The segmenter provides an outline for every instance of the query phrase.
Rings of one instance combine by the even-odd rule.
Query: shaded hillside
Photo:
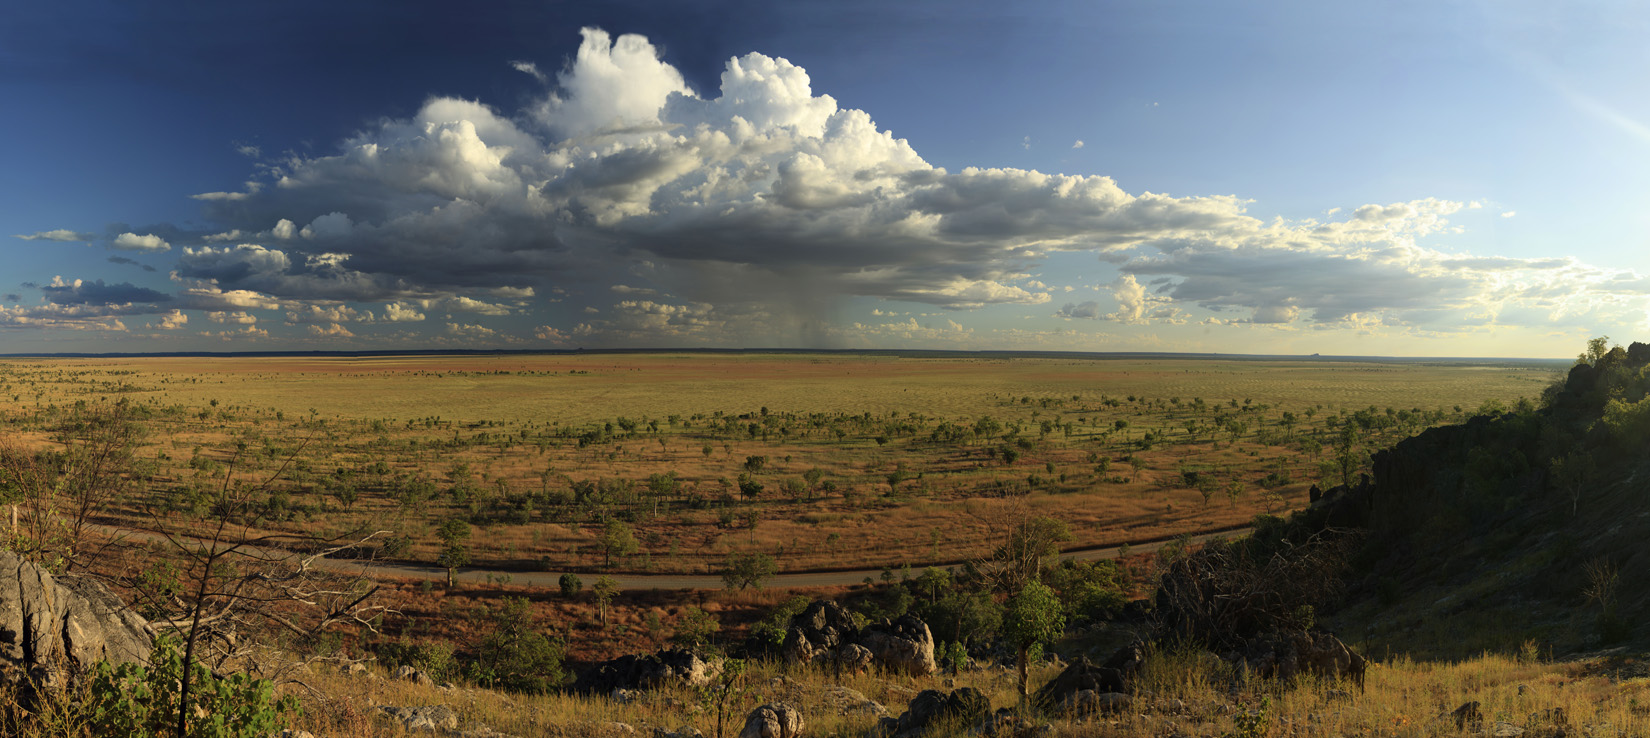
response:
[[[1346,597],[1330,624],[1376,659],[1391,654],[1458,656],[1489,650],[1557,655],[1650,641],[1650,626],[1633,617],[1650,599],[1650,381],[1650,344],[1607,350],[1596,340],[1587,355],[1536,403],[1524,403],[1510,412],[1479,416],[1463,424],[1430,430],[1373,456],[1373,480],[1332,491],[1326,501],[1293,521],[1293,529],[1362,528],[1365,535],[1361,551],[1352,557]]]

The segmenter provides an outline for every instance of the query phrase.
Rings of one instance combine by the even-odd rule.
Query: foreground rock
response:
[[[946,735],[965,733],[991,714],[990,700],[973,687],[962,687],[948,694],[934,690],[926,690],[918,694],[909,704],[906,711],[897,718],[884,718],[878,723],[883,735],[893,738],[913,738],[932,730],[944,730]]]
[[[1257,676],[1282,680],[1290,680],[1303,675],[1309,675],[1328,680],[1348,679],[1362,686],[1367,665],[1364,659],[1331,634],[1320,631],[1297,631],[1276,631],[1252,639],[1241,652],[1227,656],[1228,660]]]
[[[911,615],[906,615],[892,621],[885,621],[868,626],[859,634],[858,643],[870,652],[874,663],[889,672],[913,676],[924,676],[936,673],[938,669],[934,654],[934,641],[929,627],[921,620]]]
[[[858,628],[851,613],[834,601],[822,600],[812,603],[792,619],[780,652],[788,662],[794,664],[817,663],[833,667],[840,672],[858,673],[874,666],[889,672],[903,675],[922,676],[936,673],[939,669],[934,656],[934,641],[930,629],[921,619],[908,615]]]
[[[450,708],[442,705],[408,707],[382,706],[378,708],[388,717],[398,723],[407,731],[438,732],[454,732],[458,731],[459,719],[457,713]]]
[[[1055,677],[1033,693],[1032,701],[1041,711],[1059,715],[1070,714],[1089,708],[1077,705],[1078,695],[1085,693],[1093,695],[1125,693],[1129,691],[1129,679],[1121,669],[1095,665],[1085,657],[1078,657]]]
[[[25,677],[45,686],[61,684],[63,676],[82,673],[103,659],[115,664],[147,661],[153,648],[153,633],[146,620],[129,609],[99,581],[80,577],[55,578],[47,571],[10,552],[0,551],[0,681],[14,683]]]
[[[888,710],[878,702],[869,699],[859,691],[844,686],[833,686],[824,690],[819,697],[820,704],[831,711],[843,716],[860,717],[866,716],[878,718],[888,717]]]
[[[805,725],[801,711],[794,707],[783,703],[761,705],[748,715],[744,726],[739,734],[739,738],[798,738],[802,736]]]
[[[582,694],[611,694],[616,690],[649,690],[672,684],[694,687],[706,686],[721,673],[722,664],[719,659],[707,659],[692,651],[677,649],[665,649],[654,654],[642,655],[626,655],[595,666],[580,675],[572,690]]]

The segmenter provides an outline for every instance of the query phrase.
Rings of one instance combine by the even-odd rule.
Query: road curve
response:
[[[333,571],[362,574],[376,578],[396,578],[445,581],[447,574],[445,569],[435,565],[355,559],[321,559],[316,566]],[[725,585],[720,575],[609,573],[621,590],[641,590],[722,589]],[[862,584],[866,579],[879,580],[883,568],[803,572],[779,574],[767,580],[763,586],[770,588],[815,588]],[[510,584],[546,588],[558,588],[561,571],[511,571],[478,567],[463,567],[457,571],[456,580],[466,583],[497,583],[507,579]],[[1122,546],[1080,549],[1064,552],[1059,557],[1064,560],[1096,560],[1116,558]],[[97,525],[100,532],[127,540],[164,541],[164,536],[148,530]],[[1201,543],[1220,538],[1233,538],[1247,535],[1252,529],[1247,526],[1197,534],[1190,537],[1191,543]],[[1176,539],[1165,539],[1128,546],[1131,553],[1153,553]],[[269,548],[253,548],[249,551],[275,556],[286,554]],[[580,572],[581,578],[594,578],[601,574]]]

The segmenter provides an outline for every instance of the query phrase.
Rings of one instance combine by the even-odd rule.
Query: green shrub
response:
[[[494,617],[494,630],[482,641],[476,660],[468,666],[468,676],[481,686],[542,695],[560,685],[566,679],[563,664],[565,649],[562,643],[532,629],[529,604],[525,598],[505,597],[503,606]]]
[[[182,652],[174,638],[163,636],[157,639],[149,667],[131,663],[115,666],[100,661],[90,682],[86,704],[92,736],[144,738],[174,737],[181,705],[180,685],[185,666]],[[217,678],[203,664],[191,664],[191,711],[202,716],[189,722],[186,738],[263,738],[283,730],[289,717],[300,712],[295,697],[275,698],[271,681],[255,679],[244,673]]]
[[[776,606],[760,621],[751,627],[752,636],[776,646],[781,645],[788,631],[790,621],[804,610],[811,601],[807,596],[795,595]]]
[[[393,669],[403,666],[411,666],[424,672],[436,683],[450,681],[457,673],[453,644],[443,641],[413,643],[404,638],[399,641],[384,642],[376,645],[374,651],[379,661],[387,667]]]

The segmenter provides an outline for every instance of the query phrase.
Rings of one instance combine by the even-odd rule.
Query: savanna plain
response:
[[[1380,452],[1431,429],[1533,414],[1549,403],[1571,362],[1277,359],[1164,356],[643,352],[524,355],[21,358],[0,360],[0,494],[12,507],[7,547],[62,578],[95,577],[136,608],[185,663],[204,663],[194,704],[249,705],[264,736],[285,728],[325,736],[430,734],[405,711],[446,709],[431,731],[473,735],[738,735],[753,707],[782,702],[799,713],[806,735],[1226,735],[1637,734],[1646,727],[1644,669],[1631,655],[1508,630],[1452,650],[1447,635],[1411,647],[1379,626],[1380,607],[1317,612],[1281,593],[1287,623],[1304,633],[1335,629],[1368,669],[1298,670],[1279,680],[1238,673],[1192,625],[1158,639],[1194,563],[1225,555],[1301,583],[1324,572],[1291,561],[1279,547],[1356,559],[1349,546],[1293,536],[1320,501],[1368,487]],[[793,630],[829,599],[860,629],[915,619],[931,634],[931,671],[797,657]],[[14,679],[6,729],[29,735],[101,735],[92,695],[44,702]],[[1031,694],[1123,649],[1137,653],[1117,702],[1077,711]],[[589,674],[614,658],[662,650],[691,653],[705,673],[609,691]],[[954,697],[966,688],[988,701],[920,724],[899,717],[926,689]],[[158,667],[79,683],[117,692],[161,672]],[[179,707],[186,731],[213,722]],[[265,692],[231,693],[234,674]],[[1413,605],[1417,619],[1460,615]],[[1371,576],[1383,600],[1395,586]]]

